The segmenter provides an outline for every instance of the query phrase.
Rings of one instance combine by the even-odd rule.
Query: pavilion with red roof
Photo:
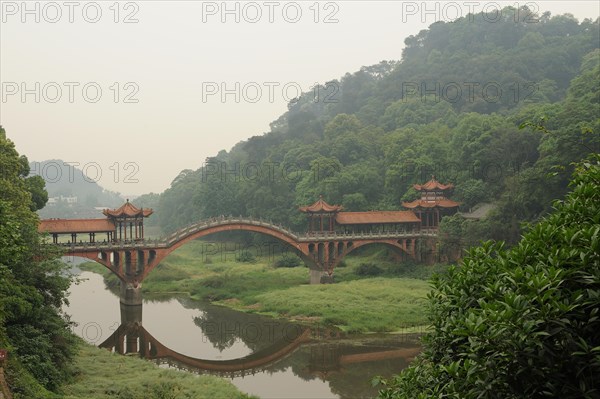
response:
[[[339,205],[331,205],[324,201],[322,195],[313,205],[300,207],[300,211],[306,213],[309,220],[308,227],[308,233],[320,233],[337,231],[347,233],[402,231],[413,231],[423,229],[437,229],[442,216],[455,214],[460,203],[447,198],[453,189],[453,184],[443,184],[438,182],[433,175],[431,180],[422,185],[416,184],[412,187],[421,192],[421,198],[411,202],[403,202],[402,205],[409,210],[381,211],[351,212],[342,211],[343,207]]]
[[[421,221],[421,227],[429,229],[437,229],[443,216],[455,214],[460,203],[454,201],[447,198],[454,188],[454,184],[443,184],[439,182],[432,175],[432,179],[423,185],[415,184],[413,187],[421,193],[421,198],[410,202],[403,202],[402,205],[406,208],[413,210],[417,216]]]
[[[421,222],[419,218],[411,211],[377,211],[355,212],[344,212],[342,206],[338,205],[330,205],[320,196],[319,200],[309,206],[299,207],[300,211],[306,213],[309,220],[308,232],[311,233],[340,231],[348,233],[352,232],[357,233],[364,232],[409,230],[418,229]]]
[[[144,233],[143,220],[154,212],[152,209],[138,208],[128,201],[117,209],[110,210],[106,209],[102,212],[108,219],[114,223],[115,227],[115,239],[127,241],[130,240],[140,240],[144,238]]]
[[[319,198],[316,202],[309,206],[300,207],[299,211],[306,213],[309,220],[309,232],[319,231],[321,232],[326,231],[333,232],[335,226],[334,222],[337,214],[344,208],[338,205],[330,205],[324,201],[321,194]]]
[[[107,217],[104,219],[51,219],[41,220],[37,230],[40,232],[52,232],[53,242],[57,244],[59,235],[63,235],[70,234],[72,243],[77,242],[77,234],[89,234],[89,242],[94,243],[96,240],[96,234],[105,233],[108,241],[127,241],[142,240],[144,237],[144,231],[143,220],[154,212],[152,209],[145,208],[139,209],[127,200],[127,202],[117,209],[104,209],[103,214]]]

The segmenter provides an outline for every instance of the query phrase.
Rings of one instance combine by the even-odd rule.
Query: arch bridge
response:
[[[419,218],[413,211],[340,212],[343,207],[329,205],[320,198],[314,205],[299,208],[308,215],[310,229],[305,233],[296,233],[282,226],[259,219],[239,217],[224,217],[207,219],[187,226],[162,239],[154,240],[144,238],[143,220],[153,213],[152,209],[137,208],[128,201],[118,209],[102,211],[107,219],[50,219],[41,221],[39,231],[52,235],[53,243],[64,247],[66,256],[83,257],[102,264],[121,280],[121,300],[123,304],[136,305],[141,303],[141,283],[163,259],[176,249],[192,240],[222,232],[245,231],[262,234],[274,239],[286,249],[298,255],[310,269],[310,284],[333,282],[333,270],[347,255],[358,248],[372,244],[383,244],[390,248],[399,259],[411,258],[420,261],[423,247],[426,251],[435,248],[437,233],[436,225],[428,223],[427,218]],[[89,239],[84,242],[77,240],[77,234],[89,234]],[[68,234],[72,239],[65,243],[59,241],[59,236]],[[101,242],[97,240],[96,235],[106,233],[106,239]]]
[[[299,256],[311,270],[311,283],[325,282],[332,275],[335,268],[344,257],[356,249],[369,244],[386,244],[400,256],[420,260],[416,249],[419,240],[431,240],[437,238],[437,232],[432,230],[368,232],[356,233],[322,232],[314,232],[302,234],[295,233],[279,225],[258,219],[237,217],[207,219],[181,229],[162,239],[146,239],[134,241],[102,242],[81,242],[57,243],[65,248],[65,255],[87,258],[103,265],[119,277],[121,281],[130,284],[140,284],[165,257],[178,248],[190,241],[221,232],[244,231],[259,233],[273,238]]]

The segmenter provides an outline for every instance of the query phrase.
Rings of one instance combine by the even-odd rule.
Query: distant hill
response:
[[[49,200],[45,207],[37,213],[43,218],[68,218],[75,217],[79,218],[102,217],[101,211],[95,208],[112,208],[120,206],[124,200],[119,193],[103,189],[97,182],[84,175],[83,171],[60,160],[55,159],[39,162],[30,162],[30,175],[41,175],[45,182]]]

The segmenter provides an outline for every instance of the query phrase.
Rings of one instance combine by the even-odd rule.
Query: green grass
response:
[[[256,256],[255,262],[240,262],[236,260],[236,254],[216,255],[208,253],[209,243],[198,240],[187,244],[172,253],[143,281],[142,290],[146,298],[153,295],[184,294],[199,300],[206,300],[239,310],[338,327],[346,331],[363,332],[398,331],[413,326],[423,326],[427,324],[424,313],[425,298],[430,289],[426,280],[434,273],[444,271],[445,265],[418,265],[411,262],[398,263],[385,248],[375,246],[358,251],[356,255],[347,257],[343,265],[334,271],[336,284],[320,285],[308,285],[309,273],[307,267],[277,268],[272,265],[279,259]],[[102,266],[94,264],[84,264],[80,268],[104,274],[109,285],[116,287],[119,280]],[[362,264],[376,265],[381,274],[377,276],[364,276],[359,273]]]
[[[218,377],[192,374],[173,370],[162,369],[150,362],[143,359],[120,355],[82,343],[74,365],[78,373],[74,382],[64,387],[63,392],[65,399],[101,399],[105,398],[116,399],[156,399],[169,398],[220,399],[247,398],[248,396],[240,392],[230,382]]]
[[[245,306],[238,302],[232,302],[230,306],[243,310],[248,310],[300,320],[307,319],[327,325],[332,325],[349,332],[382,332],[401,331],[406,332],[427,324],[423,309],[425,305],[426,296],[430,289],[427,283],[421,280],[400,278],[372,278],[329,285],[302,285],[257,295],[252,298],[256,303]]]
[[[275,289],[295,286],[308,283],[308,271],[305,267],[287,268],[275,268],[271,265],[273,259],[257,256],[255,263],[238,262],[234,253],[211,255],[207,250],[207,243],[202,241],[194,241],[175,251],[164,260],[144,281],[142,287],[144,293],[169,293],[180,292],[189,294],[192,298],[212,301],[228,299],[249,297]]]

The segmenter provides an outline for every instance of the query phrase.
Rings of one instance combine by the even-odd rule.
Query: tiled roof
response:
[[[369,211],[367,212],[341,212],[336,215],[336,222],[341,225],[348,224],[378,224],[401,223],[416,223],[421,221],[412,211]]]
[[[141,216],[146,217],[150,216],[153,212],[153,210],[148,208],[142,209],[138,208],[131,203],[127,199],[127,202],[117,209],[109,210],[111,209],[105,209],[103,212],[104,215],[111,217],[132,217]]]
[[[448,208],[459,207],[460,203],[447,199],[441,199],[433,201],[427,201],[420,199],[410,202],[403,202],[402,205],[407,208],[412,209],[419,207],[424,208],[430,208],[437,207]]]
[[[321,195],[319,199],[313,204],[309,206],[300,207],[299,210],[303,212],[338,212],[344,208],[338,205],[331,205],[326,203],[323,199]]]
[[[447,184],[447,185],[439,183],[435,178],[435,176],[432,176],[432,179],[426,183],[422,185],[416,184],[412,186],[418,191],[430,191],[439,190],[443,191],[445,190],[454,188],[454,184]]]
[[[48,219],[46,220],[41,220],[38,229],[39,232],[60,233],[92,233],[114,231],[115,227],[114,223],[110,220],[106,219]]]

